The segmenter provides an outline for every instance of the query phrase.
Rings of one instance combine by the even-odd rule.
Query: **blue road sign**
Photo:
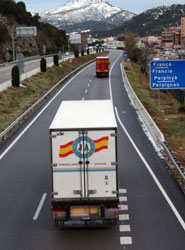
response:
[[[126,54],[124,54],[123,57],[124,60],[126,61],[128,57],[128,55]]]
[[[167,60],[162,60],[160,61],[151,61],[150,66],[150,88],[153,89],[181,89],[185,88],[185,60],[171,60],[173,61]]]

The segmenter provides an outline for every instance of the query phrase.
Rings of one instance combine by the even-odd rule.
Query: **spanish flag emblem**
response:
[[[95,152],[98,152],[104,149],[108,149],[108,139],[110,138],[106,137],[103,137],[97,140],[94,140],[95,146]]]
[[[92,140],[91,138],[87,137],[80,137],[75,140],[76,141],[70,141],[69,143],[60,146],[59,157],[63,158],[68,156],[74,153],[77,157],[83,158],[87,158],[93,155],[93,154],[105,149],[108,149],[108,145],[109,137],[103,137],[97,140]],[[84,149],[80,147],[82,147],[82,142],[83,140],[84,148]]]
[[[60,148],[59,157],[66,157],[70,155],[71,154],[73,154],[73,148],[72,150],[73,141],[70,142],[64,145],[61,145]]]

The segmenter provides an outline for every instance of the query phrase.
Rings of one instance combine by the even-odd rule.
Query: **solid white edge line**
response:
[[[124,126],[121,121],[117,110],[117,107],[115,107],[115,112],[118,120],[123,130],[127,136],[134,148],[145,165],[146,167],[153,179],[156,184],[164,197],[171,208],[176,217],[184,230],[185,232],[185,223],[179,213],[174,205],[167,194],[162,186],[158,180],[154,173],[145,159],[137,147],[132,139]]]
[[[45,193],[43,194],[38,207],[34,215],[33,220],[37,220],[39,215],[44,203],[47,196],[47,193]]]
[[[111,75],[113,68],[115,64],[119,59],[122,55],[122,52],[120,55],[113,64],[110,70],[110,72],[109,76],[110,74],[109,79],[109,83],[110,95],[110,99],[113,103],[112,89],[111,84]]]
[[[15,139],[4,151],[0,156],[0,161],[9,151],[16,143],[22,136],[31,126],[40,116],[47,108],[60,93],[69,85],[71,81],[77,77],[78,75],[89,67],[93,65],[91,64],[87,66],[80,71],[76,74],[61,88],[55,95],[43,108],[39,113],[28,125]]]

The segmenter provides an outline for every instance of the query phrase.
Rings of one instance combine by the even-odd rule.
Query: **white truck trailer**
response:
[[[54,220],[57,225],[107,225],[115,224],[118,217],[118,205],[119,201],[118,184],[117,143],[117,125],[111,100],[98,100],[94,101],[63,101],[60,106],[56,114],[50,127],[51,153],[52,206]]]

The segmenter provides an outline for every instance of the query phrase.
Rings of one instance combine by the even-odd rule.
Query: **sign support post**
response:
[[[160,90],[158,90],[158,112],[160,112]]]

